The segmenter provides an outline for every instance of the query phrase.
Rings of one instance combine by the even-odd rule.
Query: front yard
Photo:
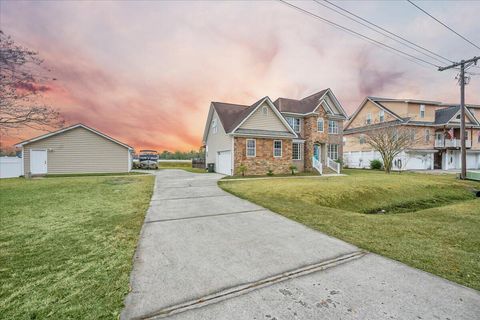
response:
[[[480,183],[476,182],[456,180],[453,175],[434,175],[407,173],[386,175],[382,172],[363,170],[345,170],[346,177],[327,177],[320,179],[286,179],[241,181],[229,180],[220,181],[219,185],[225,190],[313,228],[356,245],[367,250],[380,254],[473,288],[480,290],[480,199],[476,199],[472,192],[473,189],[480,189]]]
[[[188,172],[195,173],[204,173],[208,172],[204,169],[196,168],[192,168],[192,166],[191,162],[175,162],[171,161],[173,162],[160,162],[159,164],[159,168],[160,170],[165,169],[180,169]]]
[[[63,177],[30,180],[18,179],[0,179],[0,318],[9,319],[94,319],[117,318],[123,306],[123,300],[128,291],[132,259],[146,210],[152,193],[154,177],[150,175],[124,176]]]

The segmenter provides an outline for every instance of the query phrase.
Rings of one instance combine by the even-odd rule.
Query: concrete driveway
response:
[[[367,253],[352,245],[313,230],[218,189],[217,180],[222,176],[215,174],[194,174],[179,170],[162,170],[157,173],[154,194],[145,220],[136,254],[131,279],[131,291],[126,300],[126,305],[121,319],[157,319],[166,317],[170,319],[379,319],[478,319],[480,314],[480,293],[432,275],[371,253]]]

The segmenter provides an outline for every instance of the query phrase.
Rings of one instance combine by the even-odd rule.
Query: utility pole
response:
[[[460,127],[461,151],[461,170],[460,179],[466,179],[466,148],[465,125],[465,86],[466,82],[465,75],[465,68],[477,63],[480,57],[473,57],[475,58],[460,61],[449,66],[443,67],[438,68],[439,71],[442,71],[460,66],[460,97],[461,123]]]

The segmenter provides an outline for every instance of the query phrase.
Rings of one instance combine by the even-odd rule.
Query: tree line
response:
[[[197,151],[193,150],[184,152],[180,151],[176,151],[172,152],[168,151],[165,150],[159,154],[159,158],[163,160],[173,160],[171,159],[179,160],[190,160],[196,158],[204,158],[205,155],[204,152]]]

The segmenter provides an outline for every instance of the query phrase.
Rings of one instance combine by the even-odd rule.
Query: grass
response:
[[[143,175],[147,173],[139,172],[120,172],[118,173],[91,173],[71,174],[48,174],[44,177],[50,178],[67,177],[78,177],[97,176],[124,176],[139,175]]]
[[[262,178],[287,177],[304,176],[319,176],[319,174],[315,172],[311,172],[305,171],[306,172],[301,172],[294,174],[296,175],[288,174],[277,174],[270,176],[266,175],[268,174],[262,175],[247,175],[243,176],[239,175],[233,176],[226,176],[221,179],[223,180],[227,180],[244,179],[248,178],[249,179]]]
[[[192,163],[190,162],[159,162],[159,167],[162,168],[190,168],[192,167]]]
[[[384,173],[365,170],[345,170],[348,176],[319,179],[284,179],[268,180],[224,181],[218,182],[224,190],[268,208],[282,215],[320,231],[354,244],[362,248],[394,259],[478,290],[480,289],[480,220],[480,199],[475,199],[472,189],[480,189],[478,182],[456,180],[453,175],[434,175],[407,173],[385,175]],[[386,214],[366,214],[385,210]]]
[[[204,173],[208,172],[205,169],[193,168],[191,162],[160,162],[159,165],[159,169],[179,169],[194,173]]]
[[[0,221],[0,318],[9,319],[116,319],[123,307],[123,300],[129,289],[129,276],[132,265],[132,259],[145,213],[152,193],[154,177],[149,175],[131,175],[116,177],[107,176],[73,177],[61,177],[49,179],[7,179],[0,181]]]

